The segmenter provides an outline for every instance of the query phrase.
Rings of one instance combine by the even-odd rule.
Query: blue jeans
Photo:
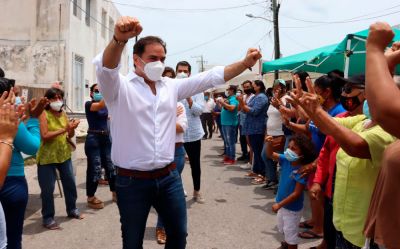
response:
[[[55,211],[54,204],[54,199],[53,194],[55,186],[56,178],[56,170],[58,170],[60,175],[61,182],[63,187],[67,215],[71,215],[77,212],[76,204],[77,196],[77,191],[73,171],[71,159],[69,159],[62,163],[58,163],[43,165],[38,165],[38,177],[39,185],[41,189],[42,210],[43,224],[46,225],[51,224],[54,220]]]
[[[89,133],[86,138],[85,145],[85,153],[87,157],[86,187],[86,193],[88,197],[93,197],[97,191],[98,183],[101,177],[101,171],[102,167],[104,168],[109,184],[110,191],[115,192],[115,168],[112,162],[111,157],[111,141],[109,135],[95,134]]]
[[[267,157],[266,152],[267,147],[267,143],[264,143],[261,156],[265,166],[265,175],[266,177],[269,181],[278,182],[277,175],[276,170],[277,172],[277,163],[271,159]]]
[[[223,134],[224,138],[225,150],[226,156],[230,159],[235,160],[235,146],[237,139],[237,126],[235,125],[222,125]]]
[[[179,173],[180,176],[184,168],[185,162],[185,155],[186,153],[183,145],[179,145],[181,146],[175,148],[174,162]],[[164,225],[162,220],[160,216],[158,214],[157,225],[155,225],[159,228],[164,228]]]
[[[265,173],[265,165],[262,159],[263,146],[264,140],[264,134],[257,134],[253,135],[248,135],[249,140],[251,147],[253,151],[253,172],[262,175],[266,174]]]
[[[186,247],[187,225],[187,218],[186,203],[184,195],[182,181],[177,169],[171,171],[168,175],[154,179],[141,179],[125,176],[116,175],[116,184],[117,202],[120,214],[120,218],[123,242],[123,249],[143,249],[143,239],[148,215],[152,206],[156,209],[157,212],[164,222],[167,238],[165,249],[183,249]]]
[[[8,245],[7,248],[14,249],[18,249],[22,248],[21,242],[22,238],[24,218],[24,214],[27,206],[28,198],[28,187],[27,182],[25,176],[7,176],[5,180],[4,184],[0,192],[0,200],[3,206],[4,214],[5,214],[6,226],[7,241]]]

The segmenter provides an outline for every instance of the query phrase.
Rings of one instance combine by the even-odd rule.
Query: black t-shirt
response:
[[[107,131],[108,129],[107,123],[108,119],[108,111],[106,107],[98,111],[90,111],[91,105],[95,102],[91,101],[87,101],[85,104],[85,110],[87,121],[89,126],[89,130],[103,131]]]

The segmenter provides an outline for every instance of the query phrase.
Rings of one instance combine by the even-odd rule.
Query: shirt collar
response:
[[[130,71],[127,75],[126,77],[128,81],[129,82],[133,81],[135,79],[140,79],[140,81],[144,82],[144,78],[143,78],[135,73],[134,71]],[[164,83],[166,81],[165,78],[167,77],[162,77],[160,81],[160,82]]]

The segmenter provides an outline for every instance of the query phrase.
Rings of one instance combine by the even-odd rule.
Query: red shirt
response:
[[[332,136],[327,135],[324,143],[319,155],[317,163],[317,167],[313,181],[313,182],[321,185],[325,190],[325,196],[332,198],[332,188],[333,178],[335,170],[336,164],[336,154],[340,147]],[[336,118],[343,118],[349,116],[349,112],[345,112],[337,115]]]

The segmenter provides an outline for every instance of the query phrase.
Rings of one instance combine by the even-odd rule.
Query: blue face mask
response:
[[[100,93],[94,93],[93,96],[93,100],[97,102],[101,101],[103,98],[102,94]]]
[[[16,97],[15,98],[15,106],[17,106],[21,104],[22,104],[21,98],[18,96]]]
[[[299,160],[300,156],[298,156],[295,152],[288,148],[288,149],[285,150],[284,155],[289,162],[294,162],[298,160]]]
[[[371,120],[372,118],[371,114],[370,113],[369,106],[367,100],[365,100],[363,106],[363,113],[367,118]]]
[[[208,96],[204,96],[204,98],[207,102],[209,98]]]

